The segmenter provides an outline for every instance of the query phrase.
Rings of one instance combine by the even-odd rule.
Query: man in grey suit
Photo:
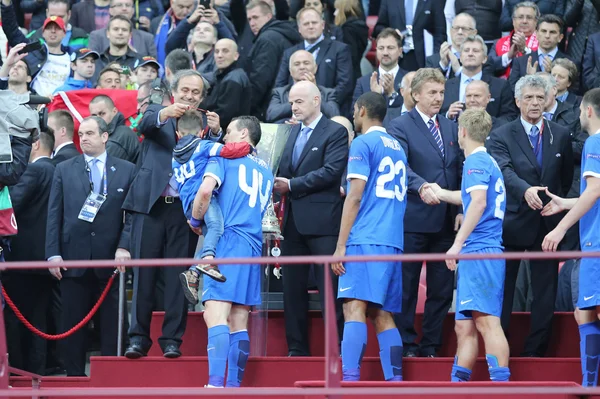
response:
[[[153,35],[145,31],[133,28],[130,43],[130,47],[141,56],[151,56],[156,58],[157,54],[157,50],[154,41]],[[109,48],[110,44],[107,35],[106,28],[94,30],[90,33],[88,47],[96,51],[101,54]],[[134,14],[134,4],[133,0],[111,0],[109,11],[110,16],[121,15],[126,17],[131,20]]]
[[[289,67],[290,74],[293,80],[293,84],[289,84],[285,86],[273,89],[272,96],[266,114],[266,121],[273,123],[283,123],[288,121],[295,124],[296,122],[293,116],[291,104],[289,102],[289,93],[292,86],[296,83],[302,81],[309,81],[316,85],[317,64],[312,54],[305,50],[298,50],[292,54],[290,58]],[[340,112],[335,93],[335,89],[318,86],[321,96],[321,111],[328,119],[340,115]]]

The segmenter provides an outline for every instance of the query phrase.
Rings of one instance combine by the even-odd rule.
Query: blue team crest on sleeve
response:
[[[356,161],[362,161],[363,159],[363,157],[361,156],[350,156],[349,158],[349,162]]]
[[[469,169],[467,172],[468,175],[470,175],[474,173],[480,174],[484,174],[485,173],[484,170],[480,169]]]
[[[600,154],[597,154],[589,153],[585,156],[588,158],[596,159],[600,159]]]

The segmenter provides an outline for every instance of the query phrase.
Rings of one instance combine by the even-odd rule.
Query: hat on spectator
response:
[[[160,65],[156,58],[155,58],[151,56],[144,56],[144,57],[137,59],[134,65],[134,70],[140,67],[147,65],[152,64],[159,70],[160,70]]]
[[[60,17],[56,16],[53,16],[46,18],[43,25],[43,29],[47,29],[46,28],[49,24],[54,23],[60,27],[64,32],[66,32],[66,28],[64,20]]]
[[[99,59],[100,57],[99,53],[95,51],[88,48],[82,48],[80,49],[79,49],[75,52],[71,53],[70,58],[72,62],[75,62],[76,60],[80,60],[89,56],[91,56],[95,59]]]

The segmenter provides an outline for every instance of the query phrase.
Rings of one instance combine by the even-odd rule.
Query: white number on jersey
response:
[[[405,175],[406,177],[406,166],[402,160],[397,161],[394,165],[394,163],[390,156],[385,156],[381,161],[378,168],[378,172],[383,173],[377,178],[376,185],[376,197],[391,199],[395,198],[399,201],[404,201],[407,191]],[[400,185],[394,184],[393,188],[386,188],[385,185],[391,182],[399,175],[401,176]]]
[[[251,185],[248,185],[247,178],[247,170],[245,164],[240,164],[239,169],[239,186],[241,190],[249,196],[248,205],[251,209],[255,207],[258,199],[260,196],[260,203],[261,211],[265,209],[269,199],[268,194],[271,188],[271,181],[268,181],[264,194],[261,190],[264,178],[262,174],[256,169],[252,167],[251,178]]]
[[[184,164],[179,167],[174,169],[173,172],[176,180],[179,184],[183,184],[186,180],[192,178],[196,174],[195,165],[192,159],[188,163]]]
[[[502,179],[498,178],[495,185],[495,191],[497,194],[495,205],[494,217],[503,220],[505,212],[501,209],[501,205],[505,200],[506,196],[504,184]]]

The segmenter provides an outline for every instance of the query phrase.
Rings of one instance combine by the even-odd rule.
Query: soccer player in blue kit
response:
[[[403,250],[403,222],[406,205],[407,181],[407,158],[399,142],[387,133],[382,123],[387,111],[386,101],[382,95],[371,91],[360,96],[354,105],[354,118],[355,130],[363,133],[352,142],[349,154],[347,175],[350,185],[344,205],[340,231],[334,256],[379,255],[401,254]],[[402,311],[402,271],[400,262],[387,261],[383,262],[352,262],[332,264],[332,271],[339,276],[338,297],[344,299],[343,309],[345,321],[341,347],[344,381],[356,381],[360,379],[360,366],[367,342],[366,315],[373,321],[379,342],[381,362],[385,381],[402,381],[402,340],[391,314]]]
[[[543,251],[555,251],[569,228],[579,221],[581,252],[600,251],[600,202],[600,136],[600,89],[596,88],[586,92],[580,106],[580,116],[581,128],[591,135],[585,142],[581,162],[580,198],[564,199],[547,192],[552,200],[542,210],[543,217],[570,210],[552,232],[547,234],[542,244]],[[588,387],[597,387],[600,353],[600,258],[582,258],[580,263],[579,278],[579,293],[577,303],[576,319],[579,325],[582,372],[582,385]]]
[[[216,252],[218,258],[233,258],[260,257],[262,249],[262,219],[272,192],[274,178],[270,168],[265,162],[252,155],[237,159],[211,158],[208,162],[202,183],[193,204],[192,216],[201,221],[209,206],[214,189],[218,190],[218,202],[224,215],[224,232],[217,245]],[[221,270],[226,279],[222,284],[205,275],[203,281],[202,300],[205,306],[204,317],[208,330],[208,342],[207,351],[209,366],[209,379],[207,387],[224,387],[225,369],[227,368],[226,387],[240,387],[250,350],[250,345],[247,327],[250,307],[261,303],[261,265],[222,265]],[[224,139],[225,143],[248,142],[254,147],[260,142],[261,130],[259,121],[255,117],[243,116],[232,119]]]
[[[453,245],[446,254],[455,255],[462,253],[495,254],[503,252],[502,239],[502,226],[506,205],[505,201],[506,195],[503,176],[497,163],[486,151],[484,144],[492,126],[491,118],[484,109],[470,109],[462,113],[458,121],[458,142],[465,155],[461,191],[447,191],[434,184],[433,190],[441,201],[464,206],[464,220],[455,238]],[[509,347],[500,322],[502,308],[505,273],[505,259],[461,260],[457,269],[456,260],[450,259],[445,262],[450,270],[457,270],[457,306],[455,318],[455,329],[457,336],[457,352],[451,374],[451,381],[456,382],[468,381],[477,358],[478,350],[478,332],[482,334],[491,381],[508,381],[510,376],[509,363]]]

